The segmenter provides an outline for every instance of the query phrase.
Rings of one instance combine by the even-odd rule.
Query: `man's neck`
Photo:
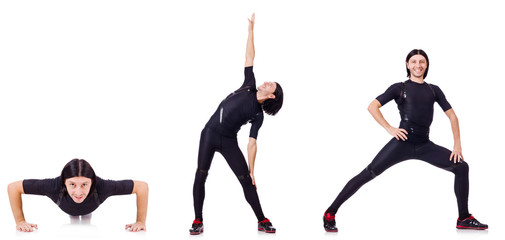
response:
[[[266,99],[267,101],[267,98],[263,96],[260,92],[261,91],[257,91],[256,94],[257,99],[258,103],[262,104]]]
[[[423,77],[419,77],[421,78],[411,76],[410,79],[411,81],[421,84],[425,83],[424,82],[424,81]]]

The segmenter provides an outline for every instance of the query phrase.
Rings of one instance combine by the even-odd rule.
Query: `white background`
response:
[[[248,16],[256,11],[255,40],[256,51],[255,70],[257,82],[279,81],[285,92],[284,106],[276,117],[267,116],[259,134],[256,167],[256,181],[264,212],[279,230],[275,235],[257,233],[255,216],[245,200],[239,183],[221,156],[216,154],[209,174],[204,211],[206,232],[194,239],[291,239],[295,238],[386,239],[499,239],[504,237],[503,180],[503,97],[504,15],[499,1],[400,1],[109,1],[0,1],[0,162],[0,231],[3,239],[109,239],[116,237],[127,239],[186,239],[193,217],[192,189],[200,131],[221,100],[242,83]],[[342,206],[337,217],[338,234],[324,233],[321,216],[349,179],[361,171],[390,138],[365,110],[369,103],[393,83],[405,80],[405,56],[415,47],[427,51],[431,63],[427,81],[441,87],[459,117],[464,155],[470,166],[470,211],[480,220],[490,225],[489,231],[456,231],[457,208],[453,188],[453,174],[433,167],[421,161],[408,161],[393,167],[364,187]],[[147,231],[140,233],[124,232],[124,225],[135,221],[135,196],[110,197],[93,215],[90,225],[72,225],[67,216],[47,197],[23,195],[25,215],[28,222],[37,223],[40,229],[32,234],[16,232],[5,189],[10,182],[23,179],[56,177],[71,158],[83,158],[90,162],[99,176],[109,179],[132,179],[148,181],[150,189]],[[452,134],[449,122],[437,104],[430,138],[436,143],[452,150]],[[396,105],[391,103],[381,108],[386,118],[395,127],[399,121]],[[246,124],[239,134],[239,142],[245,153],[249,129]]]

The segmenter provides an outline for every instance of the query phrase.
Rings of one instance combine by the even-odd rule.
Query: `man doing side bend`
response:
[[[253,34],[255,19],[254,13],[249,22],[244,74],[245,78],[242,86],[227,96],[220,104],[205,126],[201,133],[198,157],[198,165],[195,177],[193,191],[195,219],[190,230],[191,235],[199,234],[204,231],[202,211],[205,194],[205,183],[215,151],[220,152],[227,162],[242,186],[245,197],[252,208],[258,220],[258,230],[272,233],[276,231],[269,220],[264,216],[257,193],[254,175],[254,169],[257,147],[256,143],[259,130],[264,120],[263,111],[270,115],[274,115],[282,108],[283,98],[283,92],[280,84],[273,82],[265,82],[256,88],[256,83],[253,71],[253,62],[255,55]],[[237,133],[243,124],[251,123],[247,152],[249,167],[245,158],[238,146]]]

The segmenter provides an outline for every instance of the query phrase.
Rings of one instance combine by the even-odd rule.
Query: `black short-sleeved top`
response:
[[[425,83],[421,84],[408,80],[407,81],[393,84],[382,94],[375,98],[383,105],[384,105],[393,99],[397,102],[401,118],[400,127],[411,133],[425,135],[429,134],[429,129],[433,119],[434,102],[437,102],[444,112],[452,108],[451,106],[440,88],[436,85]]]
[[[96,190],[92,197],[90,192],[87,198],[81,203],[75,203],[69,195],[61,197],[61,181],[59,176],[55,178],[45,179],[27,179],[23,181],[23,187],[25,194],[44,195],[48,197],[54,202],[58,204],[59,201],[59,207],[66,213],[73,216],[84,215],[91,213],[102,203],[109,197],[115,195],[120,195],[131,194],[133,190],[133,180],[127,180],[116,181],[112,180],[104,180],[98,177],[97,178]]]
[[[256,84],[252,66],[244,68],[245,80],[241,87],[226,97],[220,104],[205,126],[213,129],[220,134],[229,137],[236,137],[237,132],[240,130],[241,126],[248,122],[252,123],[249,136],[253,138],[257,139],[258,132],[263,122],[264,117],[261,105],[257,100],[256,91]]]

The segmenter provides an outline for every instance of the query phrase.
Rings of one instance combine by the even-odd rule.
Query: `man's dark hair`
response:
[[[277,114],[277,113],[281,108],[283,104],[283,91],[281,86],[279,83],[275,82],[276,84],[276,88],[274,92],[272,93],[275,95],[275,99],[269,99],[265,100],[262,104],[262,107],[265,112],[266,113],[273,116]]]
[[[406,63],[408,63],[411,57],[417,55],[421,55],[426,59],[427,65],[426,69],[424,73],[423,78],[426,78],[428,73],[429,67],[429,60],[427,54],[421,49],[414,49],[408,54],[406,59]],[[410,77],[410,71],[406,65],[407,75],[407,77]]]

